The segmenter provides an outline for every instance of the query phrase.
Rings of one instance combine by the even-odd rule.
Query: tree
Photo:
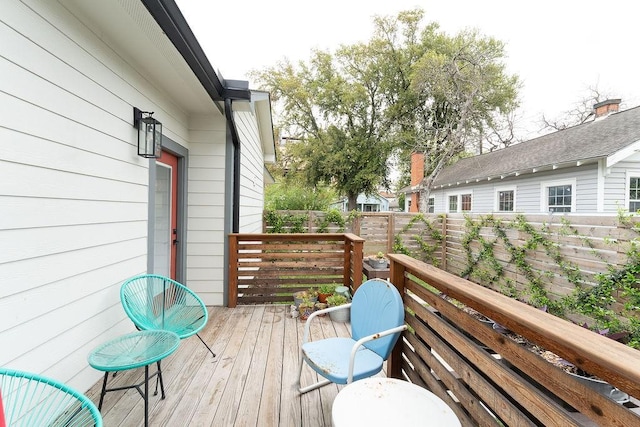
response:
[[[557,118],[549,119],[543,114],[540,120],[542,127],[542,131],[559,131],[577,125],[584,123],[595,116],[593,106],[598,103],[611,98],[609,95],[601,92],[597,84],[587,89],[588,94],[574,104],[573,108],[562,113]]]
[[[349,209],[355,209],[358,193],[372,194],[381,185],[388,187],[389,158],[406,159],[412,150],[427,152],[428,166],[427,191],[441,169],[474,141],[484,140],[489,136],[498,143],[505,144],[511,140],[510,127],[509,114],[516,108],[518,78],[507,75],[500,61],[504,55],[502,43],[472,31],[452,37],[440,32],[437,24],[432,23],[421,29],[421,23],[424,13],[421,9],[400,12],[396,17],[375,17],[375,32],[369,42],[340,47],[334,55],[327,52],[313,51],[309,63],[300,62],[297,66],[285,61],[254,75],[281,108],[281,127],[300,140],[287,149],[295,163],[290,169],[303,174],[307,182],[313,185],[328,183],[349,198]]]
[[[287,148],[297,163],[292,167],[297,171],[303,171],[307,182],[313,185],[330,184],[348,197],[349,209],[355,209],[357,197],[360,193],[373,194],[381,184],[387,186],[388,167],[387,162],[391,147],[381,131],[384,124],[379,118],[383,100],[379,92],[380,74],[378,65],[368,53],[368,46],[360,44],[340,48],[334,56],[327,52],[314,50],[309,64],[301,62],[295,68],[288,60],[254,75],[271,92],[273,101],[282,103],[281,127],[299,140]]]
[[[426,203],[433,183],[442,169],[462,154],[472,141],[482,140],[482,136],[489,131],[495,135],[500,135],[504,125],[510,123],[509,118],[518,105],[517,92],[520,85],[517,76],[508,75],[501,60],[504,56],[504,44],[492,38],[482,37],[476,30],[466,30],[452,37],[442,33],[425,32],[423,41],[427,47],[427,51],[415,66],[412,81],[412,88],[421,104],[415,110],[411,126],[414,133],[414,150],[425,152],[425,175],[420,196],[422,212],[426,210]]]

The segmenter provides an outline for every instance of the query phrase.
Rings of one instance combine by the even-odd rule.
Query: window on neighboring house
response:
[[[498,211],[503,212],[513,212],[514,210],[515,190],[500,190],[497,192],[498,200]]]
[[[435,211],[435,198],[433,197],[429,197],[428,201],[427,212],[430,213],[434,213]]]
[[[629,212],[637,212],[640,208],[640,177],[630,177],[629,184]]]
[[[572,212],[572,185],[556,185],[547,187],[548,201],[548,208],[549,212]]]
[[[466,212],[472,210],[472,193],[468,193],[466,194],[452,194],[448,196],[449,203],[448,204],[448,212],[454,213],[457,212]]]
[[[470,194],[462,194],[461,197],[461,210],[464,211],[471,211],[472,205],[472,195]]]
[[[457,212],[458,210],[458,195],[450,195],[449,198],[449,212]]]

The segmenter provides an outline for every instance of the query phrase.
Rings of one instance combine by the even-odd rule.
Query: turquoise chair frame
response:
[[[123,283],[120,292],[121,302],[127,315],[139,330],[166,330],[176,333],[182,340],[195,334],[215,358],[215,354],[198,333],[206,324],[208,320],[208,312],[202,300],[192,291],[180,283],[164,276],[149,274],[144,274],[129,279]]]
[[[61,426],[83,427],[88,426],[103,427],[102,418],[96,406],[88,397],[68,386],[55,380],[32,373],[10,369],[0,368],[0,392],[4,409],[5,422],[8,427]]]
[[[298,385],[300,393],[305,393],[331,383],[346,384],[375,375],[382,370],[383,362],[388,358],[400,335],[407,327],[404,323],[404,307],[402,298],[396,287],[389,282],[381,279],[369,279],[358,288],[351,303],[314,312],[307,320],[304,331],[303,342],[301,347]],[[350,309],[352,338],[336,337],[309,342],[311,323],[320,315],[333,311]],[[325,379],[305,387],[301,386],[302,369],[306,362],[314,371]]]

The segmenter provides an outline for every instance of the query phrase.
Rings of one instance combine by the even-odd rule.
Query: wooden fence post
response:
[[[229,275],[228,298],[227,306],[231,308],[235,308],[237,304],[238,290],[238,235],[232,233],[229,237]]]
[[[354,293],[362,283],[363,271],[363,250],[364,240],[358,236],[350,234],[346,234],[345,237],[345,251],[347,252],[345,255],[344,272],[344,286],[351,287]]]
[[[445,271],[447,267],[447,218],[445,213],[441,214],[442,222],[442,233],[441,256],[441,264],[440,268]]]
[[[388,214],[387,215],[388,219],[387,226],[388,233],[387,238],[387,253],[392,253],[393,251],[394,242],[395,228],[395,221],[396,215],[392,214],[394,213],[390,213]]]
[[[398,340],[391,353],[389,358],[387,360],[387,377],[402,379],[402,358],[403,360],[402,351],[403,342],[402,335],[399,340]],[[405,266],[399,263],[394,260],[395,255],[390,255],[390,281],[398,290],[404,301],[404,286]]]

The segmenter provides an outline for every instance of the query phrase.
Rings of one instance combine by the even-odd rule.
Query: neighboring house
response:
[[[364,194],[359,194],[356,201],[357,205],[356,210],[363,212],[382,212],[389,211],[389,200],[380,194],[368,196]],[[344,198],[334,203],[330,206],[344,212],[348,211],[348,198]]]
[[[0,2],[0,112],[0,362],[0,366],[46,374],[85,391],[101,374],[87,365],[87,355],[97,344],[134,329],[120,305],[119,288],[128,277],[148,272],[172,275],[198,293],[208,305],[225,305],[227,298],[227,237],[230,232],[261,232],[265,163],[276,160],[269,93],[249,90],[247,81],[228,81],[217,75],[173,0],[4,0]],[[162,124],[162,156],[157,160],[137,156],[137,131],[133,125],[134,107],[151,112]]]
[[[435,181],[427,205],[428,212],[471,212],[478,213],[501,212],[537,213],[546,212],[597,213],[617,213],[620,208],[636,211],[640,205],[640,107],[618,112],[620,99],[599,103],[594,106],[594,119],[586,123],[549,134],[496,151],[460,160],[442,171]],[[420,184],[414,184],[405,190],[412,197],[407,197],[413,212],[418,210]],[[424,177],[420,170],[425,161],[417,156],[412,159],[412,173]]]

